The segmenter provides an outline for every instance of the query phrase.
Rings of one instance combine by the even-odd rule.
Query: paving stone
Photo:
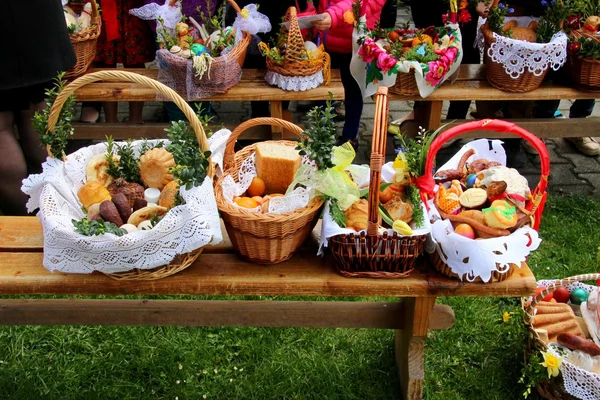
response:
[[[591,185],[585,184],[587,185],[573,185],[551,186],[549,187],[548,192],[551,194],[559,194],[563,195],[565,194],[590,196],[594,195],[594,189]]]
[[[554,186],[567,185],[587,185],[588,182],[579,178],[573,173],[572,168],[574,167],[564,164],[559,164],[561,165],[556,165],[551,168],[549,181],[550,185]]]
[[[594,188],[594,195],[600,195],[600,172],[598,173],[579,174],[579,178],[580,177],[587,180]]]
[[[572,171],[577,174],[592,173],[600,173],[600,159],[597,157],[592,157],[586,156],[582,154],[575,153],[565,155],[575,166]]]

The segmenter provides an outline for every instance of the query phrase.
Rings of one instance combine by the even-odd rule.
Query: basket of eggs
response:
[[[431,145],[421,183],[429,197],[428,204],[433,246],[428,249],[435,267],[445,275],[473,282],[495,282],[505,280],[526,260],[529,253],[539,246],[540,240],[537,233],[547,194],[546,189],[550,168],[549,158],[544,143],[534,135],[509,122],[497,120],[484,120],[463,124],[447,130],[435,139]],[[433,167],[436,154],[445,142],[464,133],[477,130],[486,130],[514,134],[530,142],[540,155],[541,177],[536,188],[531,192],[527,179],[514,169],[506,167],[506,155],[499,140],[480,139],[467,144],[452,158],[433,175]]]
[[[538,366],[544,379],[532,383],[543,398],[552,400],[589,399],[600,399],[600,338],[598,298],[598,287],[584,282],[592,281],[599,282],[600,274],[595,273],[575,276],[563,279],[538,281],[538,288],[533,298],[523,299],[522,305],[526,315],[525,322],[530,332],[526,355],[526,361],[531,367]],[[546,379],[546,368],[548,373]]]
[[[30,213],[38,208],[44,235],[44,268],[67,273],[91,273],[97,271],[119,280],[155,280],[174,274],[190,266],[197,258],[205,245],[221,241],[220,223],[212,186],[213,168],[211,164],[209,145],[201,122],[188,104],[171,89],[154,80],[137,74],[117,70],[92,73],[77,79],[65,87],[59,78],[59,88],[49,92],[49,104],[44,112],[36,114],[33,122],[47,148],[50,157],[44,165],[42,175],[31,175],[23,184],[23,191],[30,196],[28,207]],[[67,156],[64,152],[68,136],[73,135],[72,118],[73,94],[78,88],[99,81],[127,81],[154,89],[170,99],[181,109],[189,122],[174,123],[168,130],[170,140],[142,140],[117,143],[110,140],[83,148]]]
[[[266,57],[267,72],[264,79],[270,84],[285,90],[296,91],[302,91],[312,89],[324,84],[328,85],[330,81],[330,57],[322,44],[318,46],[309,41],[304,41],[298,21],[296,7],[290,7],[287,11],[284,22],[275,45],[271,47],[262,41],[259,45],[260,52]]]
[[[494,87],[501,90],[511,92],[527,92],[535,89],[542,83],[550,67],[556,71],[566,62],[567,37],[557,26],[552,36],[548,37],[549,24],[544,22],[545,29],[538,28],[541,24],[535,19],[528,17],[511,17],[509,21],[505,21],[505,16],[515,11],[498,0],[493,0],[489,7],[489,12],[487,20],[481,27],[484,44],[484,59],[487,81]]]
[[[361,190],[360,197],[345,210],[342,203],[329,200],[323,217],[322,242],[329,245],[339,273],[346,277],[363,278],[406,278],[412,273],[417,259],[423,252],[425,240],[429,232],[429,226],[418,190],[413,184],[411,174],[406,166],[397,166],[398,162],[385,164],[388,112],[386,87],[380,87],[376,96],[374,131],[370,167],[367,173],[368,179],[357,179],[361,175],[359,167],[351,169],[347,168],[357,186],[361,187],[360,180],[368,184],[368,189]],[[393,166],[399,167],[399,173]],[[421,152],[424,159],[425,150]]]

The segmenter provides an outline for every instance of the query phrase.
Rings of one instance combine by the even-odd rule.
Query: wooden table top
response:
[[[257,101],[318,100],[324,100],[329,99],[329,91],[333,94],[335,98],[339,99],[343,98],[343,87],[340,79],[339,70],[332,70],[330,85],[322,85],[314,89],[298,92],[286,91],[268,84],[264,79],[265,71],[254,69],[243,69],[241,81],[226,93],[207,97],[206,100],[223,101]],[[123,82],[99,82],[84,86],[76,91],[75,95],[78,101],[155,101],[157,93],[154,89],[141,86],[135,83]],[[156,80],[158,76],[158,69],[127,68],[126,71],[140,74]],[[96,72],[104,69],[90,68],[88,72]]]
[[[258,265],[241,260],[235,254],[227,238],[219,246],[207,246],[193,265],[182,272],[167,278],[155,281],[122,282],[113,280],[101,274],[81,275],[48,272],[42,265],[43,240],[41,226],[36,217],[0,217],[0,294],[65,294],[74,295],[97,294],[182,295],[253,295],[276,296],[380,296],[403,297],[444,296],[487,296],[518,297],[533,294],[536,287],[536,280],[526,263],[505,282],[484,285],[462,282],[448,278],[426,267],[420,268],[404,279],[355,279],[343,277],[336,272],[331,257],[316,257],[316,246],[311,242],[287,262],[271,266]]]
[[[505,92],[490,86],[485,77],[485,65],[460,65],[459,74],[454,83],[447,82],[425,99],[421,99],[420,96],[405,96],[390,94],[390,101],[422,100],[427,101],[458,100],[531,100],[582,99],[591,99],[600,98],[600,91],[586,91],[577,89],[572,86],[557,85],[545,82],[537,89],[529,92],[521,93]],[[337,100],[343,98],[343,87],[340,79],[339,70],[332,70],[332,77],[330,86],[322,85],[315,89],[299,92],[285,91],[267,84],[264,79],[265,70],[249,69],[244,69],[241,81],[226,93],[213,96],[205,100],[224,101],[240,101],[271,100],[276,101],[299,100],[321,100],[328,99],[330,91]],[[102,82],[88,85],[76,91],[76,96],[79,101],[156,101],[156,92],[149,88],[145,88],[133,83]],[[126,69],[157,80],[158,69]],[[101,70],[91,68],[90,72]]]

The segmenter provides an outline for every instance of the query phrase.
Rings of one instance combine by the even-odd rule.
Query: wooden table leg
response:
[[[424,127],[432,132],[441,126],[441,119],[442,113],[443,101],[430,101],[426,103],[424,119]]]
[[[270,101],[270,105],[271,117],[276,118],[283,119],[282,101]],[[283,138],[283,131],[281,127],[272,127],[272,140],[279,140]]]
[[[405,305],[404,324],[404,328],[395,331],[395,342],[396,360],[399,371],[404,400],[421,400],[424,383],[424,345],[427,334],[429,328],[430,318],[436,299],[435,297],[424,297],[422,298],[409,298],[403,299]]]

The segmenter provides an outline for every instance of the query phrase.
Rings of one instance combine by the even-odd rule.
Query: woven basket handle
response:
[[[96,1],[97,0],[90,0],[91,5],[92,3],[91,19],[92,21],[97,19],[99,17],[98,10],[98,5]]]
[[[534,229],[538,229],[541,218],[541,215],[545,201],[549,174],[550,174],[550,159],[544,142],[533,134],[518,126],[513,123],[501,120],[488,120],[474,121],[456,126],[442,133],[433,140],[427,155],[424,179],[429,183],[429,187],[434,188],[433,169],[436,155],[444,143],[464,133],[481,130],[492,131],[503,133],[509,133],[528,141],[536,150],[539,154],[541,167],[541,176],[538,184],[532,194],[533,200],[534,224]]]
[[[67,99],[71,95],[78,89],[88,84],[100,81],[132,82],[143,86],[152,88],[175,103],[185,115],[196,135],[200,147],[203,152],[211,150],[201,123],[193,110],[186,101],[181,98],[174,90],[159,82],[139,74],[124,71],[112,70],[107,70],[88,74],[76,79],[65,87],[57,97],[51,108],[48,120],[48,126],[47,131],[54,134],[54,129],[63,106]],[[214,175],[214,169],[210,158],[207,174],[211,179]],[[48,148],[49,156],[53,156]]]
[[[239,125],[232,133],[229,138],[227,144],[224,156],[224,169],[226,170],[232,167],[235,161],[234,147],[237,140],[242,133],[248,129],[257,126],[266,125],[280,127],[295,134],[298,138],[302,138],[303,136],[304,129],[288,121],[281,119],[269,117],[263,117],[261,118],[256,118],[248,120]]]
[[[374,125],[370,163],[370,177],[368,207],[368,218],[367,235],[371,237],[377,237],[379,224],[379,201],[381,177],[381,171],[385,161],[388,118],[388,87],[380,86],[375,96],[375,104]]]
[[[579,275],[567,278],[560,280],[556,280],[549,286],[543,290],[536,296],[533,299],[529,305],[525,310],[527,315],[530,320],[534,317],[534,310],[537,304],[543,300],[547,296],[552,293],[557,289],[561,287],[566,287],[576,282],[595,280],[596,281],[600,279],[600,273],[594,273],[592,274],[587,274]]]

